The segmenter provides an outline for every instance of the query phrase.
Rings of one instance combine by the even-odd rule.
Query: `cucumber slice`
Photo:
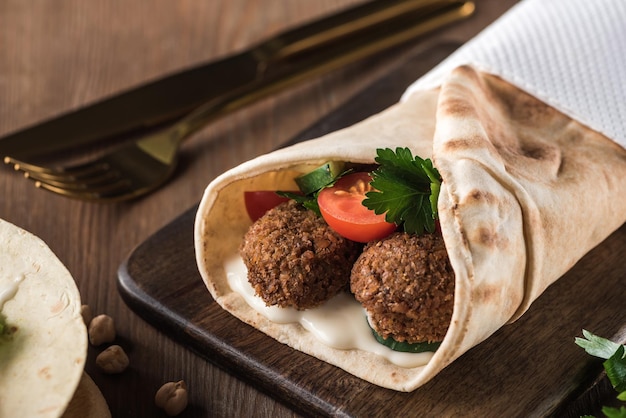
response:
[[[431,342],[433,343],[425,342],[413,343],[401,342],[397,341],[392,338],[384,338],[378,334],[375,330],[372,329],[372,332],[377,341],[395,351],[402,352],[415,353],[430,352],[434,352],[438,349],[442,342]]]
[[[295,179],[296,183],[304,195],[312,194],[323,188],[332,184],[342,172],[344,166],[343,162],[332,161],[326,163],[310,172]]]

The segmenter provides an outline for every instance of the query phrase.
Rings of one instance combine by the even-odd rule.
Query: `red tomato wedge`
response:
[[[338,180],[333,187],[323,189],[318,196],[318,204],[323,217],[330,227],[345,238],[362,243],[381,239],[394,232],[397,226],[393,223],[386,222],[384,214],[377,215],[374,211],[367,208],[362,204],[366,193],[372,190],[370,184],[371,178],[368,173],[353,173],[345,176]]]
[[[253,222],[257,220],[269,210],[277,206],[281,203],[288,201],[290,199],[278,195],[275,191],[264,190],[260,191],[244,191],[244,197],[245,207],[250,218]]]

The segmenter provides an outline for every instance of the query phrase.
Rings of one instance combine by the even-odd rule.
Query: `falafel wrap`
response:
[[[336,366],[376,385],[400,391],[412,391],[425,383],[453,361],[528,310],[532,302],[588,252],[626,222],[626,148],[501,77],[469,65],[459,65],[447,72],[436,87],[415,89],[396,105],[351,127],[258,157],[231,169],[211,182],[205,191],[195,220],[195,247],[199,271],[214,300],[233,315],[282,343]],[[294,190],[296,178],[326,162],[341,162],[358,166],[376,164],[377,150],[407,147],[414,155],[431,159],[441,178],[436,206],[438,221],[453,280],[452,310],[442,338],[434,352],[391,354],[354,341],[323,340],[316,332],[315,316],[268,314],[235,279],[238,254],[251,223],[245,209],[244,192],[258,190]],[[324,303],[343,315],[365,321],[366,310],[344,310],[334,298]],[[366,290],[388,293],[391,289],[376,285]],[[395,279],[405,273],[398,269],[384,274]],[[354,325],[350,321],[338,333],[349,334]],[[390,310],[411,311],[397,302]],[[281,278],[288,274],[288,269],[280,271]],[[353,294],[344,290],[339,297]]]

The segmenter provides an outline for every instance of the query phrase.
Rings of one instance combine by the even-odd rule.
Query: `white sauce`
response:
[[[1,311],[5,303],[15,297],[19,287],[19,285],[24,279],[24,274],[6,282],[3,282],[0,288],[0,309]]]
[[[433,356],[433,352],[417,353],[407,353],[394,351],[376,341],[366,320],[366,313],[364,309],[353,297],[346,293],[341,293],[318,308],[301,311],[292,308],[268,307],[260,297],[256,296],[254,290],[247,280],[247,270],[242,260],[238,255],[226,260],[224,268],[227,273],[229,285],[233,291],[239,293],[253,309],[271,321],[277,323],[299,323],[325,345],[338,349],[358,349],[382,356],[392,363],[402,367],[410,368],[425,365]]]

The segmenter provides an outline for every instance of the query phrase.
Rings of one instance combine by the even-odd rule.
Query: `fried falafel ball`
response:
[[[366,309],[371,326],[383,338],[392,338],[397,341],[410,343],[439,342],[443,340],[451,320],[454,300],[454,275],[442,237],[436,234],[412,235],[402,232],[397,232],[381,241],[368,243],[353,267],[350,285],[355,297]]]
[[[256,294],[262,298],[268,306],[291,307],[301,310],[318,306],[343,290],[348,290],[351,268],[363,247],[359,244],[341,237],[328,226],[321,217],[293,201],[281,204],[268,212],[251,226],[245,236],[240,248],[240,253],[248,270],[248,280],[255,290]]]

